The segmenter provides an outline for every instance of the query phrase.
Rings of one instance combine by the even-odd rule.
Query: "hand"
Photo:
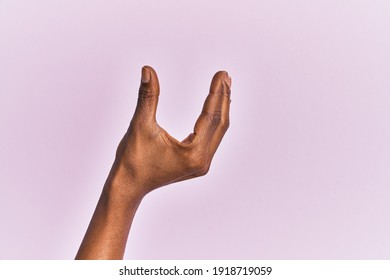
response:
[[[153,68],[146,66],[142,70],[142,75],[138,101],[134,116],[126,133],[121,141],[117,150],[115,162],[109,178],[109,183],[119,188],[122,195],[141,198],[154,189],[172,183],[204,175],[208,172],[213,156],[229,126],[229,115],[231,79],[226,72],[222,71],[216,73],[211,81],[210,92],[205,102],[200,116],[196,122],[193,133],[180,142],[166,132],[156,121],[156,113],[159,95],[159,83],[157,75]]]
[[[129,127],[118,147],[115,161],[108,177],[88,228],[75,259],[122,259],[124,254],[128,235],[136,211],[143,197],[152,190],[171,183],[204,175],[208,172],[213,156],[221,141],[229,125],[230,88],[231,80],[227,73],[222,71],[215,74],[211,83],[210,92],[206,99],[201,113],[194,127],[194,132],[181,142],[172,137],[162,128],[158,125],[155,118],[159,94],[159,84],[157,75],[151,67],[145,66],[142,70],[142,76],[137,107]]]

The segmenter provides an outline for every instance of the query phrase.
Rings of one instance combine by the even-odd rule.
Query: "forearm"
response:
[[[136,211],[143,197],[135,195],[122,195],[122,186],[118,185],[122,182],[114,179],[110,176],[107,180],[86,233],[75,259],[123,259],[123,257],[130,228]]]

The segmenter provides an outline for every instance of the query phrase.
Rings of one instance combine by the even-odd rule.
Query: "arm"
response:
[[[127,131],[118,147],[115,160],[82,243],[75,259],[122,259],[124,254],[128,236],[134,215],[144,196],[151,191],[162,186],[204,175],[208,172],[212,158],[229,125],[230,90],[231,80],[227,73],[222,71],[215,74],[212,80],[209,94],[206,99],[201,113],[194,127],[194,132],[181,142],[172,137],[156,123],[156,113],[159,94],[159,84],[157,75],[151,67],[145,66],[142,70],[142,77],[137,106],[133,118]]]

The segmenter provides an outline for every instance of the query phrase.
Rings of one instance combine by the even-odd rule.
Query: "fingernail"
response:
[[[142,68],[141,81],[144,83],[148,83],[150,79],[150,71],[145,67]]]
[[[231,86],[231,78],[227,72],[226,71],[225,77],[225,81],[228,85],[230,89]]]

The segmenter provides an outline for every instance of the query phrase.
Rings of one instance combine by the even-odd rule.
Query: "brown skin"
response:
[[[75,259],[122,259],[125,251],[126,244],[132,221],[139,204],[145,195],[155,189],[172,183],[205,175],[208,171],[213,157],[229,125],[229,115],[231,79],[225,71],[216,72],[212,80],[209,94],[206,99],[201,113],[194,127],[194,132],[181,142],[172,137],[156,123],[156,112],[159,95],[159,82],[156,72],[149,65],[142,68],[142,77],[137,106],[129,127],[117,149],[115,160],[82,243]]]

